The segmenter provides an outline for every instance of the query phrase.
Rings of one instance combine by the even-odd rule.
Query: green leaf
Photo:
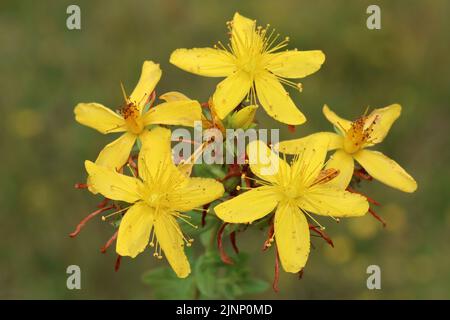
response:
[[[219,254],[215,251],[209,251],[198,258],[196,262],[194,271],[195,275],[196,283],[202,298],[215,299],[219,298],[232,299],[243,295],[260,293],[265,291],[269,288],[269,284],[262,280],[251,277],[249,268],[247,264],[248,256],[242,253],[232,258],[236,262],[232,265],[224,264],[221,260]]]
[[[171,268],[161,267],[151,270],[144,274],[142,278],[143,282],[151,286],[155,299],[195,299],[195,283],[194,278],[192,275],[184,279],[178,278]]]

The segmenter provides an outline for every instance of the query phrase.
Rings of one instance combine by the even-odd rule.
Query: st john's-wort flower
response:
[[[215,211],[218,217],[229,223],[251,223],[268,215],[275,209],[274,220],[274,237],[283,267],[286,272],[298,273],[305,265],[310,251],[310,233],[307,217],[317,223],[310,213],[334,218],[363,216],[369,209],[367,199],[361,195],[350,193],[331,184],[332,179],[338,172],[334,170],[322,171],[326,155],[327,139],[317,139],[310,139],[298,156],[296,156],[290,166],[285,160],[281,159],[264,143],[260,141],[253,141],[248,146],[249,163],[251,171],[261,180],[257,180],[260,186],[245,192],[215,207]],[[274,167],[278,168],[272,173],[266,169]]]
[[[351,180],[354,170],[354,159],[374,178],[387,185],[405,192],[414,192],[417,188],[417,183],[400,165],[380,152],[367,149],[383,141],[387,135],[392,125],[401,113],[401,106],[397,104],[393,104],[383,108],[375,109],[368,115],[364,115],[353,122],[342,118],[337,115],[325,105],[322,110],[325,116],[335,127],[338,133],[324,132],[316,133],[310,136],[320,137],[329,139],[329,150],[336,150],[327,163],[327,168],[333,168],[338,169],[340,173],[335,182],[342,188],[346,188]],[[298,139],[280,142],[280,151],[290,154],[294,154],[301,150],[309,137]]]
[[[148,132],[146,139],[139,154],[138,177],[133,177],[124,175],[102,166],[97,165],[90,161],[85,162],[86,169],[90,177],[90,182],[98,192],[109,199],[127,202],[131,204],[120,222],[116,247],[117,253],[121,256],[135,257],[149,245],[154,248],[154,256],[162,259],[162,251],[178,277],[183,278],[190,274],[190,266],[184,252],[184,245],[190,246],[192,240],[185,235],[178,224],[178,218],[188,223],[189,216],[182,213],[202,206],[215,200],[223,195],[224,191],[222,184],[213,179],[205,178],[191,178],[182,173],[173,163],[172,158],[170,130],[161,127],[157,127]]]
[[[219,117],[223,119],[247,97],[251,104],[256,105],[258,100],[269,115],[279,121],[291,125],[299,125],[306,121],[305,117],[298,109],[282,85],[285,84],[300,89],[300,85],[288,79],[303,78],[319,70],[325,59],[323,52],[319,50],[302,51],[296,50],[279,51],[288,45],[288,38],[279,41],[279,35],[267,28],[257,27],[255,21],[235,13],[233,20],[228,24],[231,32],[230,45],[224,46],[221,42],[214,48],[177,49],[171,55],[170,62],[183,70],[196,74],[209,77],[227,77],[219,83],[213,97],[214,104]]]
[[[171,101],[160,104],[146,111],[145,107],[151,98],[151,95],[161,77],[162,72],[159,65],[151,61],[144,61],[141,76],[133,92],[128,97],[124,91],[125,102],[118,114],[98,103],[79,103],[74,110],[76,121],[82,124],[92,128],[104,134],[113,133],[123,133],[120,137],[106,146],[99,154],[95,163],[113,169],[118,170],[126,163],[133,146],[138,138],[142,141],[146,138],[148,131],[145,127],[152,124],[178,125],[194,127],[194,122],[201,119],[201,108],[199,103],[194,100]]]

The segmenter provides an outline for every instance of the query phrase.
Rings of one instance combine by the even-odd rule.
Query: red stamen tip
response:
[[[84,189],[88,188],[88,185],[85,183],[75,183],[74,188],[79,189]]]

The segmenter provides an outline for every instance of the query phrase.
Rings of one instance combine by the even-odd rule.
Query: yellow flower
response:
[[[90,182],[99,193],[110,199],[127,202],[131,205],[121,221],[119,228],[116,249],[117,253],[122,256],[129,256],[133,258],[143,251],[148,244],[155,249],[154,256],[161,258],[161,250],[165,255],[169,263],[179,278],[184,278],[190,274],[190,265],[184,253],[184,245],[190,246],[192,240],[186,237],[177,222],[177,218],[185,221],[190,217],[181,213],[197,208],[222,196],[224,192],[223,185],[213,179],[203,178],[190,178],[180,172],[173,162],[171,156],[171,131],[158,126],[149,132],[139,155],[138,171],[139,177],[125,176],[105,167],[97,165],[90,161],[85,162],[86,169],[90,177]]]
[[[129,98],[124,92],[125,103],[120,111],[120,114],[114,112],[102,105],[97,103],[79,103],[74,109],[76,120],[80,123],[96,130],[104,134],[120,132],[124,132],[120,137],[106,146],[100,153],[95,164],[118,170],[125,164],[132,148],[135,143],[137,138],[141,140],[145,139],[148,131],[145,127],[152,124],[181,125],[186,126],[194,126],[194,121],[201,119],[201,109],[199,103],[193,100],[174,101],[166,102],[151,108],[145,113],[144,108],[149,101],[152,93],[161,76],[162,72],[159,65],[151,61],[145,61],[142,68],[141,76],[135,88]]]
[[[368,209],[368,204],[365,197],[347,192],[330,184],[336,173],[335,170],[322,171],[326,154],[326,144],[320,139],[311,139],[302,151],[300,156],[295,157],[291,165],[281,159],[261,141],[252,141],[248,147],[249,160],[251,171],[263,181],[258,181],[262,186],[250,190],[215,207],[216,215],[227,223],[249,223],[262,218],[270,213],[276,208],[274,219],[274,235],[283,268],[287,272],[295,273],[300,271],[306,263],[310,248],[310,235],[307,217],[316,222],[310,213],[331,217],[335,219],[339,217],[351,217],[364,215]]]
[[[341,118],[332,111],[326,105],[322,108],[325,116],[335,127],[339,134],[328,132],[322,132],[311,135],[329,139],[329,150],[337,150],[328,162],[326,167],[338,169],[340,173],[335,182],[338,185],[342,188],[346,188],[351,180],[354,169],[354,159],[374,178],[387,185],[405,192],[414,192],[417,188],[417,183],[400,165],[380,152],[365,149],[383,141],[395,120],[400,116],[401,110],[401,105],[394,104],[383,108],[373,110],[369,115],[365,115],[353,122]],[[307,142],[304,138],[280,142],[280,150],[287,153],[294,154]]]
[[[292,125],[299,125],[306,121],[305,117],[297,108],[283,87],[282,83],[300,89],[300,85],[286,79],[293,78],[303,78],[319,70],[325,59],[324,54],[319,50],[305,51],[289,50],[277,52],[287,46],[288,38],[278,41],[279,36],[266,28],[256,27],[256,21],[246,18],[235,12],[233,20],[229,26],[231,30],[231,44],[227,48],[219,42],[220,47],[210,48],[176,49],[169,58],[171,63],[186,71],[196,74],[209,77],[226,77],[226,79],[219,83],[213,97],[213,101],[219,116],[222,120],[248,96],[251,104],[256,104],[256,95],[263,107],[270,116],[281,122]]]

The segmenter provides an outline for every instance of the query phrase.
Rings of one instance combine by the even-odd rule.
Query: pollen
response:
[[[366,116],[362,116],[352,123],[350,129],[346,133],[344,141],[344,150],[351,154],[355,153],[367,145],[372,143],[372,134],[374,130],[373,128],[376,124],[378,119],[377,117],[371,120]]]

